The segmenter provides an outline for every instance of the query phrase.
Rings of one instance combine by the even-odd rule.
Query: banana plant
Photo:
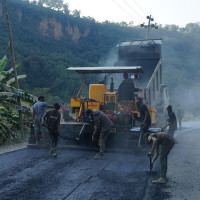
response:
[[[0,82],[6,84],[6,85],[15,86],[15,78],[12,76],[14,76],[14,72],[13,68],[9,69],[11,70],[5,71],[4,70],[7,64],[8,60],[8,59],[5,55],[0,62]],[[26,78],[26,75],[19,75],[18,77],[17,75],[18,80]],[[16,70],[18,70],[22,68],[22,65],[21,64],[17,64],[16,66]]]
[[[26,91],[16,88],[15,81],[14,77],[13,79],[14,73],[13,68],[10,69],[6,71],[5,70],[8,60],[8,59],[5,55],[0,61],[0,144],[11,141],[11,140],[15,138],[16,139],[20,138],[20,132],[18,111],[21,110],[23,115],[25,131],[29,129],[32,118],[31,119],[32,113],[32,106],[36,101],[36,97],[30,94]],[[18,75],[18,80],[26,78],[26,75]],[[21,107],[19,108],[18,106],[17,99],[20,98],[21,100]],[[20,63],[16,66],[16,70],[22,67]]]

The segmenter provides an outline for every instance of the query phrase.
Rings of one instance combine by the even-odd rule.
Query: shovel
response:
[[[141,148],[141,144],[142,136],[143,126],[141,126],[140,129],[140,131],[138,143],[138,148],[140,149]]]
[[[58,136],[62,138],[62,139],[69,140],[73,140],[73,139],[67,136],[63,136],[59,134]],[[58,133],[56,132],[44,124],[41,125],[45,127],[48,129],[48,130],[54,132],[56,134]]]
[[[154,170],[153,172],[151,167],[149,171],[145,171],[145,173],[149,175],[154,176],[157,174]],[[151,166],[152,159],[153,155],[148,154],[149,160],[149,166]]]
[[[83,133],[85,129],[86,123],[84,123],[80,131],[78,136],[76,138],[77,141],[80,141],[81,140],[81,136],[82,136],[82,140],[83,140]],[[82,142],[83,142],[84,141],[82,141]]]

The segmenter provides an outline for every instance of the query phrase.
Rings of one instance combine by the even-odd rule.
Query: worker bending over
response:
[[[167,165],[167,157],[173,146],[174,146],[175,142],[174,138],[168,134],[164,132],[153,133],[151,134],[147,132],[148,133],[145,133],[143,137],[144,141],[148,144],[152,144],[152,147],[149,153],[148,152],[148,156],[153,156],[152,163],[151,161],[150,167],[152,170],[153,166],[154,162],[155,162],[159,155],[159,146],[161,146],[160,151],[161,149],[160,156],[160,178],[151,182],[156,183],[166,183]],[[154,153],[155,151],[155,155]]]
[[[100,148],[100,152],[93,157],[96,159],[102,159],[104,158],[104,154],[107,138],[111,128],[113,124],[112,122],[106,114],[99,110],[95,109],[93,110],[87,109],[85,112],[85,114],[88,118],[89,116],[93,119],[94,123],[94,131],[92,137],[92,141],[93,141],[99,137],[98,142]]]

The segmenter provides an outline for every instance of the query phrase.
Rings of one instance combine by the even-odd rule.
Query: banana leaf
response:
[[[8,60],[7,56],[4,56],[0,61],[0,72],[2,72],[5,68]]]
[[[5,84],[10,86],[11,84],[11,87],[14,82],[15,84],[15,78],[13,78],[9,80],[6,82],[7,83]],[[24,79],[28,76],[24,75],[20,75],[16,77],[19,79],[17,80]]]

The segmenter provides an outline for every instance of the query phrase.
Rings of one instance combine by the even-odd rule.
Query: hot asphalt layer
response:
[[[0,155],[0,161],[1,165],[0,172],[0,199],[3,200],[48,200],[125,200],[163,200],[167,199],[180,200],[184,199],[191,200],[198,200],[200,195],[199,178],[199,156],[200,150],[199,146],[200,136],[199,132],[200,128],[196,126],[197,129],[191,130],[195,126],[193,125],[184,128],[182,131],[177,131],[176,138],[179,143],[174,148],[170,154],[169,158],[168,183],[164,185],[154,185],[150,183],[154,177],[148,176],[145,172],[148,168],[148,159],[145,155],[137,154],[107,153],[104,160],[93,160],[94,152],[69,150],[65,149],[58,149],[58,159],[49,158],[48,153],[49,149],[29,149],[29,148],[7,153]]]
[[[24,149],[17,151],[0,155],[1,168],[0,177],[1,175],[0,188],[0,199],[24,200],[31,199],[90,199],[134,199],[142,199],[147,185],[148,178],[145,174],[145,167],[148,166],[148,161],[145,156],[136,155],[116,154],[108,153],[105,158],[105,160],[94,160],[93,157],[94,153],[89,152],[58,150],[58,159],[48,158],[48,150],[40,149]]]

